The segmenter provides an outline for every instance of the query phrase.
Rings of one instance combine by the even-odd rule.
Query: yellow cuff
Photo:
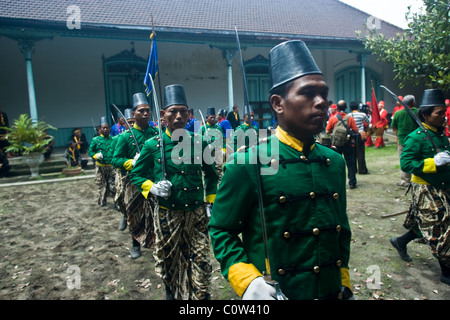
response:
[[[97,154],[95,154],[91,157],[94,158],[96,161],[97,159]]]
[[[146,199],[147,199],[149,193],[151,188],[153,185],[154,184],[151,180],[147,180],[141,185],[142,191],[141,193],[143,194]]]
[[[206,196],[206,202],[210,203],[214,203],[216,196],[216,194],[209,194],[211,195]]]
[[[241,298],[249,284],[256,278],[262,276],[262,275],[253,264],[249,264],[240,262],[233,265],[229,268],[228,275],[228,279],[232,287]]]
[[[437,171],[435,163],[434,158],[428,158],[424,160],[424,165],[423,172],[426,173],[436,173]]]
[[[96,165],[101,166],[112,166],[112,164],[104,164],[100,163],[97,161],[96,160]]]
[[[131,171],[132,167],[132,165],[133,159],[130,159],[126,161],[123,166],[127,171]]]
[[[349,269],[347,268],[341,268],[341,282],[342,286],[346,287],[350,289],[352,289],[350,280]]]

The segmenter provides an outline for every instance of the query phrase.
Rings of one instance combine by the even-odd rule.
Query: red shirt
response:
[[[326,132],[330,135],[339,119],[335,116],[331,117],[328,122],[326,128]],[[349,117],[348,122],[348,126],[354,133],[358,132],[358,128],[355,121],[353,117]],[[342,111],[338,113],[341,115],[341,116],[343,120],[347,114],[344,112]]]

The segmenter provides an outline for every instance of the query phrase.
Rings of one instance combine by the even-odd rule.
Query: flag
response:
[[[372,86],[372,93],[371,108],[372,110],[371,121],[373,128],[380,120],[380,113],[378,108],[378,104],[375,93],[373,85]]]
[[[150,37],[152,40],[151,50],[149,56],[148,64],[144,80],[144,84],[146,87],[145,93],[146,91],[147,96],[149,96],[152,90],[151,86],[151,82],[149,77],[151,76],[153,80],[154,80],[158,71],[158,58],[156,40],[154,36],[154,35],[153,31]]]

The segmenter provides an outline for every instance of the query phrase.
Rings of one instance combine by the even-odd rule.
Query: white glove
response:
[[[150,190],[151,193],[157,196],[159,196],[167,199],[170,195],[171,194],[171,190],[172,184],[169,182],[171,181],[163,180],[153,184]]]
[[[132,163],[133,168],[140,155],[140,153],[137,153],[134,157]]]
[[[103,154],[100,152],[96,154],[96,159],[98,160],[102,160],[103,158]]]
[[[207,217],[209,218],[211,217],[212,205],[211,203],[206,203],[205,206]]]
[[[266,283],[263,277],[257,277],[249,284],[247,288],[242,297],[242,300],[276,300],[277,295],[274,287]]]
[[[450,162],[450,153],[447,151],[437,153],[434,157],[435,165],[438,166],[448,165]]]

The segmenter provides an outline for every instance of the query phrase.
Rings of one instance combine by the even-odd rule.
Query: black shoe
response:
[[[441,273],[440,280],[440,281],[448,285],[450,285],[450,277],[447,277],[442,274]]]
[[[389,240],[391,241],[390,242],[394,248],[398,251],[398,253],[402,260],[403,260],[407,262],[411,262],[412,260],[411,258],[407,253],[406,245],[405,247],[400,246],[400,245],[397,240],[397,238],[393,238]]]
[[[140,246],[136,247],[132,247],[130,251],[130,255],[132,259],[136,259],[140,257],[141,255],[141,250]]]
[[[354,189],[358,186],[355,185],[350,185],[350,189]]]
[[[119,229],[120,231],[124,231],[126,229],[127,225],[127,217],[124,215],[119,225]]]

